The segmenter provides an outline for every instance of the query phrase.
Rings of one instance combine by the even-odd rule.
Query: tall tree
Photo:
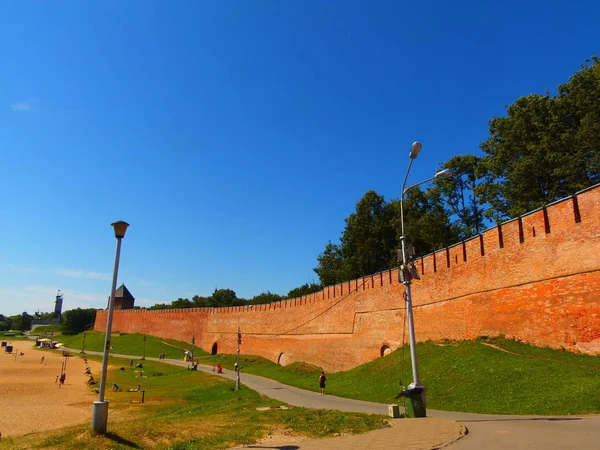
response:
[[[442,165],[441,169],[449,169],[453,172],[450,178],[438,178],[434,182],[446,206],[449,210],[461,239],[465,239],[481,232],[484,227],[484,216],[485,208],[478,194],[479,186],[482,180],[478,177],[481,158],[474,155],[467,154],[453,157]]]
[[[485,181],[481,187],[480,192],[491,206],[488,215],[497,220],[516,216],[566,196],[600,181],[600,140],[599,136],[600,124],[600,79],[598,58],[594,58],[570,79],[568,83],[561,85],[557,96],[533,94],[519,99],[507,108],[507,117],[496,117],[490,121],[490,137],[480,145],[486,154],[481,165],[481,172],[485,177]]]
[[[82,333],[88,325],[94,323],[97,310],[92,308],[85,309],[79,308],[65,311],[62,316],[61,330],[63,334],[75,334]]]
[[[349,278],[346,274],[344,259],[342,255],[340,244],[333,244],[330,240],[326,245],[325,250],[317,257],[318,265],[317,267],[313,269],[318,276],[322,285],[327,286],[336,284]]]
[[[33,317],[26,312],[21,313],[23,314],[12,316],[8,318],[11,322],[11,329],[22,331],[27,331],[31,329],[31,325],[32,323]]]
[[[12,322],[10,318],[0,314],[0,331],[6,331],[11,329]]]
[[[406,192],[404,202],[404,215],[405,233],[415,252],[415,256],[421,256],[455,243],[460,240],[457,228],[451,225],[449,214],[444,206],[443,200],[438,189],[430,188],[426,192],[416,187]],[[394,210],[393,218],[393,225],[396,231],[397,239],[396,249],[400,247],[401,227],[400,200],[391,201],[388,207]]]
[[[351,279],[386,270],[394,259],[394,250],[397,245],[395,231],[392,225],[390,212],[383,197],[371,190],[366,193],[356,205],[356,211],[346,218],[346,226],[341,238],[341,250],[346,270],[345,276]]]

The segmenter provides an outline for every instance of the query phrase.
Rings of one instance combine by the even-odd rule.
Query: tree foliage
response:
[[[82,333],[89,325],[94,323],[96,315],[97,309],[91,308],[85,309],[78,308],[66,311],[62,315],[62,322],[60,327],[63,334],[75,334]]]
[[[0,331],[7,331],[11,329],[12,327],[12,322],[10,318],[0,314]]]
[[[517,216],[600,182],[600,68],[598,58],[593,58],[565,84],[561,85],[556,96],[534,94],[520,98],[508,108],[506,117],[496,117],[489,122],[490,137],[480,145],[486,155],[483,160],[480,169],[485,178],[480,190],[484,200],[490,204],[488,216],[497,220]]]
[[[481,157],[469,154],[453,157],[442,165],[440,169],[448,169],[452,171],[452,176],[448,178],[439,178],[434,181],[435,186],[438,190],[445,208],[449,211],[456,231],[461,239],[467,238],[480,233],[485,228],[484,214],[486,209],[479,191],[483,180],[480,175]]]
[[[247,302],[250,304],[265,304],[277,302],[282,300],[284,298],[280,295],[268,291],[257,295]]]
[[[15,330],[21,331],[22,332],[31,330],[31,326],[33,317],[26,312],[24,312],[19,315],[11,316],[7,319],[10,321],[10,329]]]
[[[382,196],[373,191],[368,191],[356,205],[356,211],[345,220],[346,225],[338,244],[328,243],[317,259],[319,264],[314,270],[319,276],[322,286],[330,285],[382,271],[397,266],[397,252],[400,246],[400,238],[402,234],[400,201],[396,200],[386,203]],[[425,192],[415,187],[407,192],[404,202],[404,214],[405,232],[419,256],[455,242],[458,238],[454,228],[450,224],[449,216],[443,205],[439,190],[431,189]]]
[[[293,289],[288,292],[287,298],[297,298],[302,296],[311,294],[322,290],[322,285],[311,282],[311,284],[307,283],[299,287]]]

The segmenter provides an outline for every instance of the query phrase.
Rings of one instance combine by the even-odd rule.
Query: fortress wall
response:
[[[440,339],[465,339],[500,333],[538,345],[600,355],[600,185],[576,195],[490,229],[477,236],[419,259],[415,263],[422,278],[411,283],[417,340]],[[403,298],[404,286],[398,282],[398,270],[391,270],[325,288],[317,293],[271,304],[245,307],[155,311],[139,310],[115,311],[113,329],[125,332],[140,332],[189,342],[193,333],[197,344],[210,351],[215,343],[221,353],[234,353],[237,348],[236,337],[238,323],[243,335],[242,353],[255,354],[286,364],[296,361],[307,361],[331,371],[346,370],[379,357],[387,346],[391,351],[402,345],[405,309]],[[105,329],[106,311],[98,311],[95,329]]]

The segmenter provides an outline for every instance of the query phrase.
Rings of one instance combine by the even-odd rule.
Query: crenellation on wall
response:
[[[420,258],[415,262],[421,277],[412,284],[413,302],[417,340],[438,339],[466,339],[502,333],[534,344],[600,355],[600,185],[581,193],[487,230],[480,235]],[[113,330],[144,333],[189,342],[192,335],[196,336],[196,342],[209,352],[217,342],[219,352],[234,353],[237,345],[234,337],[239,322],[243,334],[247,334],[242,349],[243,354],[257,354],[275,361],[307,361],[331,371],[346,370],[381,356],[384,346],[392,350],[401,347],[405,308],[403,297],[404,287],[398,280],[398,268],[327,287],[316,293],[265,305],[219,308],[196,308],[185,310],[127,310],[114,312]],[[95,329],[104,330],[106,323],[106,310],[97,312]]]
[[[502,237],[503,247],[504,252],[518,251],[521,244],[519,237],[519,219],[513,219],[513,220],[505,222],[498,228],[502,230]]]

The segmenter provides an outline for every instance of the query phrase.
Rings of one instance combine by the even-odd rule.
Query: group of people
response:
[[[160,353],[159,356],[159,360],[164,360],[166,356],[166,354],[164,353]]]
[[[212,371],[215,372],[215,371],[220,374],[224,373],[223,372],[223,369],[220,363],[218,363],[217,366],[214,366]]]

